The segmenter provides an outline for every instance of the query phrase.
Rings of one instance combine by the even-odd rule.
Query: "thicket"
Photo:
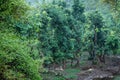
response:
[[[85,52],[89,52],[89,60],[92,60],[93,64],[94,64],[99,61],[101,62],[105,62],[105,55],[118,55],[120,51],[120,35],[119,37],[120,33],[119,34],[120,28],[120,13],[119,15],[120,10],[119,6],[120,4],[119,0],[113,1],[115,0],[105,0],[100,4],[110,4],[111,11],[110,15],[105,14],[98,10],[94,10],[88,11],[85,7],[85,2],[84,4],[79,0],[75,0],[67,2],[63,0],[54,1],[56,0],[54,0],[48,3],[46,3],[48,2],[43,0],[42,4],[36,4],[37,6],[32,7],[29,5],[23,0],[1,0],[0,5],[0,60],[0,77],[1,79],[10,80],[15,80],[13,79],[22,80],[29,80],[27,79],[34,80],[41,80],[40,73],[42,70],[43,72],[42,64],[46,67],[54,64],[65,67],[67,61],[71,60],[71,66],[73,63],[73,61],[76,61],[75,67],[80,65],[80,61],[81,55]],[[110,16],[110,20],[106,21],[106,16]],[[88,7],[90,7],[89,4]]]
[[[42,49],[42,54],[49,60],[45,60],[45,64],[51,64],[55,63],[56,64],[65,66],[65,62],[70,59],[72,64],[73,60],[76,60],[76,65],[79,66],[80,60],[79,62],[81,54],[86,51],[90,53],[89,60],[93,60],[93,63],[98,61],[103,62],[105,62],[105,55],[119,54],[119,39],[120,39],[116,30],[115,29],[115,28],[119,30],[119,26],[117,26],[117,23],[108,24],[106,20],[105,22],[105,16],[100,11],[96,10],[87,12],[85,9],[84,5],[79,1],[81,0],[73,0],[73,2],[69,5],[64,1],[53,1],[53,3],[49,3],[49,4],[46,3],[42,4],[42,8],[43,7],[41,11],[42,16],[41,17],[41,24],[39,40],[41,42],[40,47],[41,51]],[[114,19],[115,19],[114,16],[110,16]],[[114,26],[111,25],[115,24]]]
[[[40,69],[42,65],[42,59],[35,59],[32,57],[31,56],[30,51],[31,53],[31,48],[30,43],[31,39],[21,33],[26,30],[28,29],[25,29],[29,27],[25,26],[28,24],[24,22],[27,18],[25,17],[26,11],[28,11],[30,9],[28,5],[26,4],[24,0],[3,0],[1,1],[0,2],[0,79],[5,80],[41,80],[42,78],[40,76]],[[23,29],[25,30],[21,29],[20,28],[21,27],[25,28]],[[18,26],[19,27],[19,31],[18,28]],[[33,40],[35,41],[34,38]]]

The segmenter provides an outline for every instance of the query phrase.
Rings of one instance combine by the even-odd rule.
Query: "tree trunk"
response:
[[[99,62],[105,63],[105,55],[103,54],[98,56]]]
[[[63,63],[63,69],[67,68],[66,67],[66,61],[64,59],[62,63]]]
[[[73,67],[73,60],[75,59],[71,59],[71,67]]]
[[[95,63],[97,51],[96,52],[97,42],[97,36],[96,27],[95,25],[94,32],[94,38],[93,43],[94,41],[93,50],[93,63],[92,61],[93,65]]]
[[[79,58],[76,58],[76,62],[75,67],[79,67],[80,66],[80,62]]]

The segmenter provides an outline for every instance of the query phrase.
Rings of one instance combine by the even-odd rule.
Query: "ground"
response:
[[[66,65],[68,66],[62,71],[55,71],[47,72],[42,74],[44,80],[120,80],[120,57],[116,56],[118,57],[114,56],[115,57],[111,56],[113,57],[108,57],[106,58],[106,62],[105,64],[101,63],[100,63],[97,65],[91,65],[90,61],[85,61],[81,62],[81,63],[80,67],[70,67],[70,65]]]

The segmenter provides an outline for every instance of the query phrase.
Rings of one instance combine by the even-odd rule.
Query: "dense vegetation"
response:
[[[43,73],[45,72],[44,68],[51,68],[51,67],[55,68],[59,66],[62,66],[62,68],[66,68],[67,64],[70,60],[71,66],[78,67],[80,66],[80,59],[84,52],[88,52],[89,53],[88,58],[92,63],[93,64],[99,64],[99,62],[105,63],[105,56],[114,55],[120,55],[120,1],[118,0],[92,0],[95,3],[94,6],[92,3],[88,5],[88,4],[91,0],[86,1],[84,0],[50,0],[48,3],[47,0],[39,1],[33,6],[28,3],[24,0],[1,0],[0,3],[0,79],[5,80],[42,80],[41,74],[39,73]],[[63,79],[58,79],[61,80]]]

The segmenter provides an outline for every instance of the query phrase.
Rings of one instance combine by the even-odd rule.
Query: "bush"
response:
[[[32,59],[28,53],[29,51],[29,49],[26,42],[24,41],[20,41],[22,40],[13,33],[7,30],[3,32],[1,30],[0,32],[0,39],[1,37],[0,42],[0,78],[3,80],[41,80],[41,78],[39,72],[39,68],[35,60]]]

